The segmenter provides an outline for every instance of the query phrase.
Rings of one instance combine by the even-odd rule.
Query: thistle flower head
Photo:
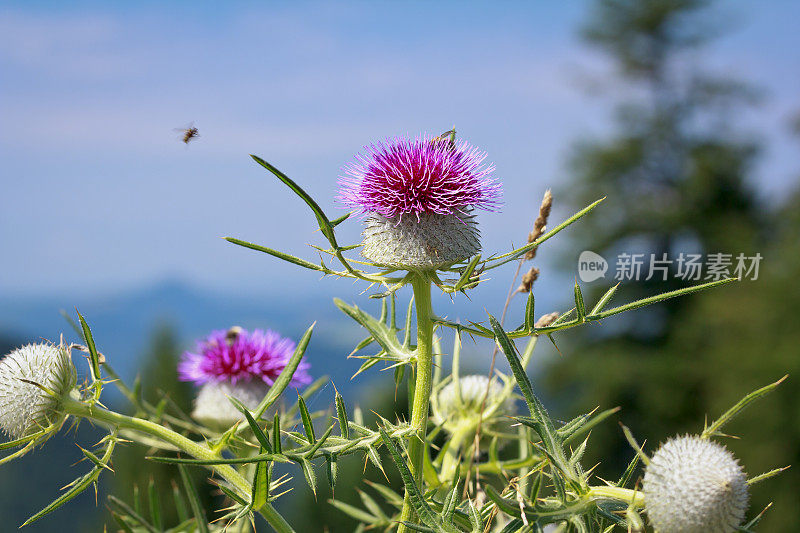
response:
[[[413,139],[399,137],[365,146],[366,155],[358,154],[355,162],[344,167],[345,175],[340,181],[341,189],[339,199],[346,205],[366,213],[376,213],[388,218],[412,215],[416,218],[427,212],[442,215],[463,214],[466,207],[492,210],[499,206],[500,186],[490,176],[494,170],[494,165],[483,165],[486,155],[463,140],[454,142],[446,138],[434,138],[424,135]]]
[[[661,446],[651,459],[646,471],[643,483],[646,510],[653,526],[659,533],[690,533],[713,532],[725,533],[736,531],[743,521],[748,505],[748,488],[745,474],[735,457],[723,445],[695,436],[685,436],[671,439]]]
[[[60,409],[61,400],[72,391],[76,384],[76,372],[67,347],[48,343],[26,345],[13,351],[0,361],[0,428],[12,441],[31,434],[57,421],[63,414]]]
[[[497,418],[515,413],[515,403],[512,397],[501,399],[504,386],[496,379],[490,380],[486,375],[468,375],[460,378],[458,382],[459,386],[457,391],[455,382],[450,382],[439,391],[433,415],[434,420],[437,424],[441,424],[450,432],[457,427],[463,427],[476,424],[481,418],[485,421],[489,418]],[[486,400],[484,405],[484,396]]]
[[[227,381],[213,381],[203,384],[194,403],[194,409],[192,413],[193,418],[208,426],[217,428],[228,427],[238,420],[243,419],[244,415],[232,404],[229,398],[235,398],[253,412],[271,387],[262,380],[248,380],[235,383]]]
[[[232,328],[228,330],[217,330],[198,343],[195,351],[185,353],[178,369],[180,379],[184,381],[192,381],[199,385],[207,383],[225,381],[235,384],[241,381],[262,381],[268,385],[272,385],[290,359],[296,347],[295,343],[273,331],[256,329],[252,333],[240,328]],[[311,379],[307,372],[309,365],[305,361],[301,361],[290,384],[296,386],[310,383]]]
[[[345,176],[341,178],[339,201],[368,215],[364,233],[363,255],[375,263],[396,268],[435,269],[467,258],[480,251],[479,234],[472,214],[475,209],[495,210],[499,206],[500,186],[491,176],[495,166],[483,164],[486,154],[463,141],[456,142],[447,138],[421,136],[414,139],[394,138],[367,146],[365,155],[356,155],[356,162],[345,167]]]

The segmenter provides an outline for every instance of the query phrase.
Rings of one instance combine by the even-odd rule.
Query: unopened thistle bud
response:
[[[433,418],[436,423],[443,425],[445,429],[451,432],[456,428],[472,425],[476,425],[482,417],[485,421],[489,418],[496,419],[515,414],[515,402],[510,396],[497,405],[504,388],[502,384],[496,379],[489,380],[486,375],[470,375],[459,378],[460,396],[454,382],[449,383],[438,393],[436,407]],[[496,409],[489,411],[496,404]]]
[[[549,189],[545,191],[545,192],[542,202],[540,206],[538,215],[534,223],[534,227],[528,236],[528,243],[533,243],[545,232],[547,223],[551,210],[553,200],[551,190]],[[534,258],[538,248],[533,248],[526,253],[524,257],[525,260],[529,260]]]
[[[479,233],[472,214],[474,209],[494,210],[499,206],[500,186],[491,176],[495,166],[482,164],[487,155],[465,142],[448,138],[422,136],[414,139],[396,138],[366,146],[367,155],[358,155],[355,162],[345,167],[345,176],[341,178],[339,200],[345,205],[359,210],[366,215],[362,254],[375,264],[402,269],[435,269],[466,259],[480,251]]]
[[[67,346],[48,343],[26,345],[13,351],[0,361],[0,428],[12,441],[30,435],[43,428],[60,421],[65,416],[61,407],[62,402],[76,386],[76,372]]]
[[[647,467],[643,483],[646,510],[653,527],[660,533],[725,533],[737,531],[743,521],[748,505],[748,487],[745,474],[735,457],[723,445],[695,436],[684,436],[668,440],[654,455]]]
[[[255,330],[251,333],[239,327],[215,331],[210,336],[198,343],[195,352],[186,352],[178,368],[180,380],[192,381],[201,386],[192,415],[201,422],[214,426],[229,425],[244,417],[227,398],[234,397],[252,410],[258,405],[276,379],[286,366],[296,347],[294,342],[270,330]],[[309,364],[301,360],[290,384],[296,386],[310,383],[311,378],[308,374]]]

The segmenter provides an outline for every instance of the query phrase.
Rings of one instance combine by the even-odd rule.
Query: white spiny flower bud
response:
[[[239,381],[234,384],[227,380],[205,383],[200,389],[197,397],[192,415],[197,421],[214,428],[222,428],[227,427],[239,420],[244,419],[244,415],[230,402],[229,397],[235,398],[250,410],[255,410],[268,391],[270,386],[261,379]]]
[[[61,402],[76,386],[76,372],[67,347],[48,343],[26,345],[13,351],[0,361],[0,428],[12,441],[29,435],[63,418],[64,414],[61,410]]]
[[[743,521],[748,505],[748,487],[745,474],[735,457],[723,445],[695,436],[685,436],[671,439],[661,446],[653,456],[646,470],[643,485],[646,509],[651,522],[658,533],[726,533],[736,531]]]
[[[470,421],[475,425],[482,416],[485,421],[487,417],[497,418],[515,413],[515,403],[512,397],[507,398],[491,413],[485,412],[496,404],[504,388],[502,384],[496,379],[489,380],[486,375],[469,375],[459,378],[460,398],[456,391],[455,382],[449,383],[438,392],[436,410],[433,414],[434,421],[438,424],[442,424],[449,431],[456,427],[462,426]],[[486,394],[486,403],[482,402]],[[485,409],[481,412],[482,404]]]
[[[480,251],[479,233],[472,216],[466,215],[457,216],[453,214],[444,215],[433,213],[422,213],[418,218],[413,215],[389,218],[376,214],[369,217],[365,222],[363,255],[375,263],[398,268],[439,268],[468,258]]]

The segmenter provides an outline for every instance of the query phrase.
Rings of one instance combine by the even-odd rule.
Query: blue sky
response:
[[[304,206],[249,159],[248,152],[262,155],[306,187],[330,213],[338,212],[333,200],[339,168],[372,139],[394,134],[444,131],[455,124],[461,135],[487,151],[505,185],[506,205],[501,213],[481,216],[485,248],[502,250],[524,238],[542,191],[563,180],[565,159],[572,142],[609,131],[614,89],[584,89],[609,74],[604,58],[580,43],[576,32],[587,15],[587,2],[421,3],[224,3],[224,11],[178,3],[6,3],[0,10],[0,152],[2,167],[0,205],[0,248],[3,254],[0,293],[105,292],[146,285],[164,278],[178,278],[205,287],[258,294],[311,290],[317,277],[223,242],[221,236],[232,235],[314,258],[303,243],[320,242]],[[785,122],[800,105],[800,42],[796,28],[800,6],[793,2],[735,1],[716,9],[713,18],[733,29],[704,53],[704,62],[721,72],[753,81],[764,89],[765,103],[741,119],[745,126],[769,142],[756,175],[767,196],[778,199],[800,168]],[[194,121],[202,137],[185,147],[173,129]],[[355,223],[347,235],[355,240],[359,231]]]

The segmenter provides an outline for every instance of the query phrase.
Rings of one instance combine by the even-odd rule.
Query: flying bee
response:
[[[174,131],[182,133],[181,139],[186,145],[193,139],[199,136],[198,128],[194,127],[194,123],[190,123],[187,127],[183,128],[176,128]]]

